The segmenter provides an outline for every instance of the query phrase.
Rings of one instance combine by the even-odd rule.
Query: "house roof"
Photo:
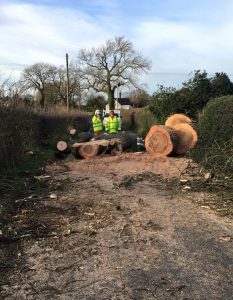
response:
[[[117,99],[114,100],[118,100],[118,103],[122,105],[130,105],[131,107],[131,103],[129,98],[121,98]]]

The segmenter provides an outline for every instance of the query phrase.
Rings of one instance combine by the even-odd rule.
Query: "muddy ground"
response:
[[[201,176],[197,167],[184,158],[154,158],[147,155],[131,153],[113,157],[99,157],[93,160],[68,161],[47,166],[44,175],[35,177],[35,181],[40,183],[41,190],[29,186],[28,193],[14,200],[17,204],[17,212],[8,223],[7,233],[1,232],[1,246],[0,250],[1,268],[0,282],[1,286],[1,299],[76,299],[80,300],[109,299],[133,299],[137,300],[164,299],[233,299],[233,223],[231,217],[222,217],[206,205],[208,199],[215,201],[212,194],[195,189],[194,177]]]

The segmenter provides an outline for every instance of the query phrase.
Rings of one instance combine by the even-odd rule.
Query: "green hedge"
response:
[[[197,162],[202,164],[206,167],[214,170],[219,172],[217,173],[233,174],[233,96],[224,96],[210,100],[199,116],[199,118],[196,127],[198,134],[199,140],[195,148],[191,151],[191,155]]]

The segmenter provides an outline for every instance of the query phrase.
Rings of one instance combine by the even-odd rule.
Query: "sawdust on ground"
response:
[[[209,195],[203,192],[194,191],[190,188],[193,174],[197,175],[199,169],[186,158],[153,157],[140,153],[128,153],[112,157],[106,155],[91,160],[67,161],[63,163],[49,165],[45,169],[47,177],[41,178],[49,185],[48,194],[33,200],[33,205],[27,205],[27,212],[23,205],[18,213],[19,219],[28,231],[26,235],[19,240],[10,242],[7,248],[8,252],[1,250],[6,259],[11,257],[12,263],[7,265],[1,279],[1,296],[5,299],[78,299],[82,300],[107,299],[133,299],[137,300],[166,299],[233,299],[233,261],[232,238],[233,226],[232,219],[220,217],[207,208],[197,203]],[[36,216],[37,232],[28,220],[35,222]],[[188,166],[192,168],[192,173],[185,172]]]

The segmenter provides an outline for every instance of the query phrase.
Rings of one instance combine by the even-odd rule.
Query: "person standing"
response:
[[[106,121],[105,124],[105,131],[109,133],[119,133],[117,132],[121,130],[121,121],[120,123],[118,117],[114,115],[114,111],[112,110],[111,109],[109,116]]]
[[[95,114],[92,119],[92,123],[94,134],[95,137],[103,133],[103,124],[101,116],[101,111],[96,109]]]

